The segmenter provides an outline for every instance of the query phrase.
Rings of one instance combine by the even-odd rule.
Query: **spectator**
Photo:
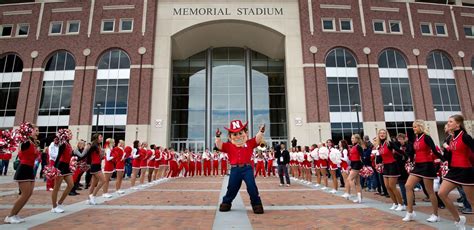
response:
[[[288,172],[288,165],[290,160],[290,156],[288,152],[284,143],[283,142],[280,146],[276,146],[275,151],[276,149],[275,155],[276,161],[277,159],[278,168],[278,172],[280,180],[280,186],[283,186],[284,184],[283,176],[285,176],[286,182],[286,186],[289,187],[290,185],[290,180]]]

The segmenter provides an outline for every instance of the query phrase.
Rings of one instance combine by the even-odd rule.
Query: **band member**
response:
[[[257,175],[262,175],[263,173],[263,177],[266,177],[264,163],[265,163],[264,160],[263,154],[261,150],[258,150],[256,157],[257,163],[256,169],[255,171],[255,175],[253,176],[257,177]]]
[[[218,151],[214,150],[212,157],[212,168],[213,176],[218,176],[219,172],[218,174],[219,162],[219,155]]]
[[[27,203],[33,192],[35,180],[34,170],[34,166],[35,160],[40,154],[36,147],[38,143],[37,138],[39,132],[38,128],[34,125],[30,123],[21,125],[26,127],[28,139],[20,144],[20,150],[18,154],[19,160],[20,158],[20,163],[14,175],[14,179],[18,184],[20,192],[19,196],[14,203],[9,215],[5,217],[4,222],[11,224],[18,224],[25,221],[18,214],[24,206]]]
[[[233,201],[240,189],[242,181],[245,181],[251,202],[252,208],[255,214],[263,214],[264,212],[263,206],[260,198],[254,176],[250,165],[251,163],[250,159],[253,154],[253,149],[257,147],[259,143],[264,142],[264,136],[265,126],[261,126],[257,135],[248,141],[248,137],[247,122],[244,126],[240,120],[235,120],[230,122],[230,128],[226,128],[228,131],[228,139],[231,141],[225,143],[220,139],[221,133],[218,128],[216,134],[216,138],[215,142],[216,146],[219,150],[228,154],[231,167],[231,171],[226,194],[223,198],[219,211],[223,212],[230,211]]]
[[[222,152],[221,151],[219,158],[220,158],[221,166],[221,176],[223,176],[227,175],[227,169],[228,157],[226,153]]]
[[[466,216],[460,216],[454,206],[452,201],[448,196],[451,191],[458,186],[462,187],[471,206],[474,205],[474,168],[472,163],[472,159],[474,156],[474,141],[470,135],[466,131],[464,121],[464,117],[461,115],[451,115],[448,120],[448,128],[453,134],[449,144],[445,143],[443,147],[451,151],[451,159],[448,171],[444,178],[438,193],[445,205],[456,221],[455,224],[458,229],[465,229]]]
[[[209,149],[206,148],[205,152],[202,155],[204,171],[204,176],[210,176],[211,174],[211,152],[210,154]]]
[[[62,205],[67,196],[73,187],[73,183],[72,174],[73,174],[70,170],[70,163],[72,156],[73,149],[69,143],[69,141],[72,137],[71,131],[67,129],[60,129],[56,135],[58,139],[60,144],[57,159],[56,157],[55,167],[60,171],[59,175],[55,179],[55,184],[54,188],[52,192],[52,204],[53,208],[51,210],[52,213],[60,213],[64,212]],[[57,196],[63,180],[66,181],[67,185],[66,189],[63,192],[58,202],[57,200]]]
[[[359,171],[361,170],[363,166],[362,161],[363,151],[362,144],[362,140],[359,134],[353,134],[351,138],[351,141],[353,146],[350,150],[349,157],[351,169],[350,168],[350,173],[348,179],[349,183],[350,184],[346,183],[346,187],[348,184],[352,190],[352,188],[356,191],[357,195],[357,199],[353,200],[356,203],[361,203],[362,201],[362,191],[360,181]]]
[[[104,176],[102,172],[102,168],[101,163],[103,156],[102,150],[99,143],[102,143],[103,139],[102,135],[97,133],[92,136],[92,143],[90,148],[88,152],[88,160],[91,164],[90,169],[90,173],[92,177],[91,185],[89,189],[89,197],[88,204],[92,205],[96,205],[95,197],[96,197],[98,192],[102,187],[105,182]]]
[[[400,175],[400,170],[396,161],[393,155],[401,152],[397,145],[389,141],[387,135],[387,131],[384,129],[379,129],[376,139],[375,144],[380,155],[381,155],[383,164],[383,175],[384,183],[386,187],[390,197],[392,199],[393,203],[390,210],[403,211],[407,208],[403,204],[402,197],[400,191],[396,187],[397,182]]]
[[[112,150],[112,155],[115,160],[116,163],[115,168],[117,174],[115,186],[117,195],[118,194],[123,194],[125,193],[122,189],[121,191],[121,186],[124,174],[125,160],[127,156],[127,154],[131,154],[132,148],[127,146],[124,150],[125,144],[124,140],[119,140],[119,141],[118,145],[114,148]]]
[[[202,153],[197,153],[195,154],[196,166],[196,175],[198,176],[202,176]]]
[[[115,144],[115,140],[111,138],[107,138],[104,146],[105,156],[105,161],[104,172],[105,182],[103,188],[103,193],[102,197],[106,198],[110,198],[113,196],[112,195],[108,193],[109,183],[112,175],[115,170],[115,166],[116,160],[113,155],[112,152],[113,147],[114,148]]]

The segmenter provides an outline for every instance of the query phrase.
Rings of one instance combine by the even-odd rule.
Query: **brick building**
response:
[[[331,138],[338,140],[359,132],[373,137],[379,128],[387,128],[392,136],[401,131],[411,134],[411,122],[416,119],[427,120],[431,135],[443,138],[442,129],[449,115],[459,113],[465,115],[470,133],[473,129],[474,81],[474,9],[472,1],[449,1],[442,4],[433,2],[357,0],[352,1],[334,0],[317,1],[305,0],[217,1],[151,0],[73,0],[69,1],[13,1],[0,6],[0,128],[9,128],[27,120],[38,124],[44,142],[60,127],[70,127],[76,138],[89,139],[94,131],[125,140],[129,144],[136,139],[180,149],[186,147],[200,150],[212,146],[214,129],[229,125],[230,120],[241,119],[249,122],[249,131],[255,133],[259,124],[268,124],[267,141],[273,143],[298,138],[298,144],[307,145]]]

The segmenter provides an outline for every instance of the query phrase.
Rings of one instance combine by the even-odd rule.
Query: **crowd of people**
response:
[[[441,146],[437,146],[429,135],[424,121],[416,120],[413,124],[413,130],[416,136],[414,141],[409,141],[403,132],[391,138],[386,130],[379,129],[377,135],[372,140],[367,136],[352,135],[350,143],[345,140],[335,143],[330,139],[323,143],[304,146],[296,146],[296,139],[292,140],[293,146],[287,149],[285,144],[267,147],[263,141],[254,151],[251,165],[255,177],[280,176],[280,186],[285,186],[284,176],[286,180],[286,186],[290,186],[291,179],[335,194],[343,186],[344,192],[343,197],[357,203],[363,202],[363,190],[388,197],[393,202],[388,209],[396,211],[407,211],[403,221],[413,221],[416,217],[414,206],[414,192],[420,185],[432,207],[432,215],[426,221],[439,222],[438,208],[447,208],[454,218],[456,226],[462,230],[466,220],[465,216],[460,216],[448,195],[454,188],[459,190],[464,206],[461,212],[467,214],[472,213],[471,206],[474,202],[474,170],[473,165],[474,141],[466,131],[464,125],[464,118],[460,115],[452,115],[445,126],[447,137]],[[123,178],[130,178],[131,189],[139,189],[148,183],[153,183],[171,177],[218,176],[228,175],[230,166],[229,156],[223,151],[205,149],[202,153],[186,149],[178,152],[171,148],[166,148],[135,140],[131,146],[127,146],[123,140],[106,139],[104,143],[101,134],[94,134],[91,143],[80,140],[75,149],[69,144],[70,136],[62,140],[58,138],[45,151],[48,155],[49,163],[59,170],[59,175],[54,179],[47,180],[47,189],[52,191],[52,212],[57,213],[65,212],[62,206],[68,194],[76,196],[83,185],[80,183],[82,175],[86,175],[85,189],[89,189],[88,204],[97,205],[95,198],[101,189],[103,198],[110,198],[114,196],[108,191],[111,178],[116,177],[115,189],[117,196],[125,193],[121,188]],[[40,156],[36,147],[37,128],[32,125],[30,140],[22,143],[19,153],[20,165],[15,174],[21,193],[10,214],[5,219],[5,223],[18,223],[25,221],[17,215],[33,192],[35,174],[35,160]],[[69,165],[72,156],[88,167],[77,167],[73,173]],[[59,200],[57,198],[62,181],[66,182],[67,186]],[[367,168],[372,168],[373,173],[362,177],[359,173]]]

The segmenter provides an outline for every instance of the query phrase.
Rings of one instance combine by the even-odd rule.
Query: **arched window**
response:
[[[40,133],[39,138],[42,139],[45,137],[52,137],[59,128],[66,128],[69,124],[69,117],[71,105],[72,92],[76,65],[75,60],[71,53],[64,51],[57,51],[47,60],[43,77],[43,81],[37,125],[38,125]],[[52,140],[52,138],[48,138],[48,142]]]
[[[362,132],[362,119],[360,107],[361,103],[359,89],[357,65],[355,58],[349,51],[343,48],[335,48],[329,52],[326,58],[326,74],[328,85],[330,116],[332,139],[337,142],[342,139],[346,139],[350,140],[351,135],[354,133]]]
[[[9,128],[13,127],[14,123],[16,109],[22,75],[23,63],[19,56],[15,54],[8,54],[6,55],[1,55],[0,58],[0,124],[0,128]]]
[[[453,68],[451,62],[446,54],[440,51],[432,51],[427,58],[428,73],[434,108],[437,121],[445,121],[453,114],[460,113],[461,109],[457,91]]]
[[[104,138],[108,138],[111,137],[117,140],[121,139],[125,140],[125,128],[127,117],[128,95],[128,90],[130,75],[130,59],[127,53],[118,49],[113,49],[103,54],[100,58],[98,65],[95,95],[93,123],[93,132],[99,131],[98,132],[103,134]],[[95,126],[97,119],[99,116],[99,127]]]
[[[408,71],[405,59],[400,52],[393,49],[387,49],[382,52],[378,59],[380,81],[381,85],[385,117],[387,130],[389,131],[390,136],[395,136],[399,133],[403,133],[408,134],[409,138],[414,138],[411,126],[414,119],[413,106]]]

